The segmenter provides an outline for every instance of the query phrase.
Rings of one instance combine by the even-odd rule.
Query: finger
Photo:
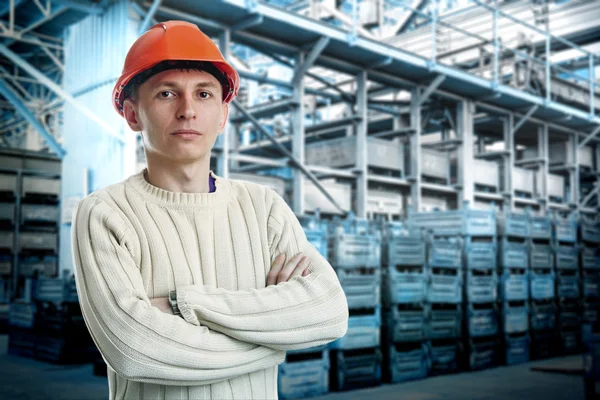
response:
[[[311,261],[309,257],[304,257],[297,267],[295,269],[288,280],[293,278],[295,276],[303,275],[303,274],[307,269]]]
[[[282,268],[277,277],[277,284],[287,281],[294,270],[301,261],[304,256],[302,253],[298,253]]]
[[[277,277],[283,267],[284,266],[286,257],[284,253],[280,253],[274,261],[272,266],[268,274],[267,275],[267,281],[266,285],[268,286],[274,284],[276,284],[277,280]]]
[[[310,272],[307,268],[302,274],[303,277],[305,277],[309,275],[310,273]]]

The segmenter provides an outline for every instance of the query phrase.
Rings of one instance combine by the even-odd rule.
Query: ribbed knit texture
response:
[[[108,367],[110,399],[277,399],[277,365],[284,360],[286,350],[305,348],[324,344],[344,335],[347,329],[348,311],[346,299],[333,268],[308,241],[298,220],[284,200],[273,190],[257,184],[219,177],[211,171],[216,187],[216,192],[190,194],[169,192],[150,185],[140,172],[121,183],[95,192],[81,201],[74,213],[72,236],[76,283],[82,311],[88,328]],[[283,251],[289,259],[300,251],[310,257],[309,275],[266,287],[266,277],[276,256]],[[162,312],[151,304],[151,298],[165,297],[175,288],[183,318]]]

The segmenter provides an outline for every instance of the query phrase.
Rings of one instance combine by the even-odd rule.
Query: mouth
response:
[[[171,135],[190,136],[201,136],[201,133],[195,130],[191,129],[181,129],[183,130],[178,130],[172,133],[171,134]]]

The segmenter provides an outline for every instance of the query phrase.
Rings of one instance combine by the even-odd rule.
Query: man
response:
[[[322,345],[346,334],[348,317],[347,301],[332,267],[308,241],[292,210],[276,192],[263,186],[219,177],[209,170],[211,148],[226,123],[229,102],[238,94],[239,78],[210,39],[193,24],[173,21],[155,25],[135,42],[127,56],[123,72],[114,89],[114,105],[133,130],[141,132],[147,157],[147,169],[125,181],[95,192],[81,201],[75,211],[72,237],[76,280],[81,307],[89,330],[108,367],[110,399],[277,399],[277,365],[284,360],[285,351]]]

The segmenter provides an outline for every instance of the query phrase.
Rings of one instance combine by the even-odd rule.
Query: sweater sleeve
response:
[[[135,248],[133,230],[120,214],[99,198],[92,195],[82,200],[75,210],[72,229],[72,242],[76,284],[81,308],[86,324],[95,343],[109,366],[120,375],[130,380],[167,385],[205,385],[273,366],[283,361],[285,353],[232,338],[203,326],[195,326],[176,316],[165,313],[152,306],[144,288],[139,268],[132,253]]]
[[[203,325],[237,339],[269,347],[274,349],[291,350],[312,347],[328,343],[344,335],[347,330],[349,312],[346,298],[335,272],[329,263],[307,239],[303,229],[294,213],[283,199],[275,192],[271,190],[273,204],[268,221],[268,232],[271,264],[279,253],[285,253],[288,260],[300,251],[311,259],[308,269],[310,273],[306,277],[296,276],[286,282],[259,289],[233,291],[204,285],[193,285],[180,287],[176,290],[179,308],[186,320],[192,324]]]

